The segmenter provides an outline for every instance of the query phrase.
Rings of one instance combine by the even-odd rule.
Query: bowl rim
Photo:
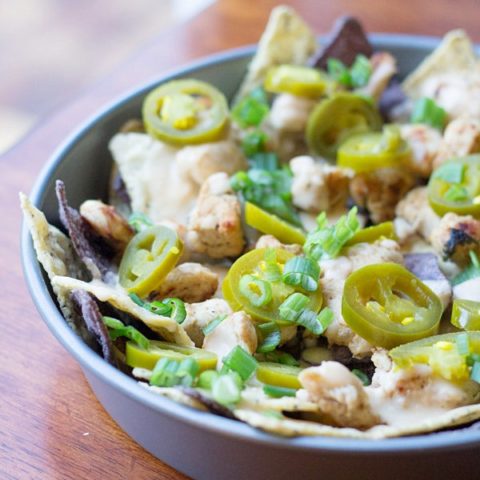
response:
[[[81,366],[115,389],[155,411],[197,428],[205,429],[223,436],[273,447],[309,451],[326,451],[356,454],[386,454],[397,453],[420,454],[427,451],[478,446],[480,442],[480,430],[450,431],[378,440],[309,436],[286,438],[263,432],[243,423],[196,410],[142,388],[137,382],[106,362],[83,341],[68,325],[56,305],[43,278],[42,269],[37,260],[27,224],[23,219],[21,235],[21,253],[23,272],[30,294],[38,311],[51,332]],[[89,117],[57,148],[39,174],[30,194],[30,198],[36,207],[42,203],[49,180],[54,174],[64,157],[82,137],[102,119],[135,96],[146,92],[159,83],[180,76],[185,76],[202,67],[210,67],[232,60],[237,60],[251,55],[255,51],[256,45],[250,45],[203,57],[180,68],[170,70],[126,92]],[[417,35],[379,33],[368,35],[374,44],[380,44],[384,47],[434,48],[440,41],[440,37]]]

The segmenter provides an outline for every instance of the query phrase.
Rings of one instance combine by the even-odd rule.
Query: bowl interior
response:
[[[90,119],[59,148],[42,172],[33,190],[31,197],[36,206],[44,211],[50,223],[59,225],[57,205],[54,188],[56,178],[65,181],[70,204],[76,208],[85,200],[91,198],[107,199],[108,185],[112,161],[108,148],[108,141],[126,120],[140,117],[142,100],[147,92],[159,83],[175,78],[192,77],[209,82],[218,87],[229,99],[235,93],[254,50],[252,46],[211,57],[149,83],[129,93]],[[22,254],[26,278],[33,298],[42,316],[56,337],[84,367],[143,402],[169,414],[200,425],[206,421],[204,415],[157,397],[137,386],[135,382],[108,365],[68,328],[52,297],[47,278],[36,260],[29,234],[24,224],[22,242]],[[289,445],[304,448],[327,448],[356,451],[407,450],[431,446],[444,447],[480,441],[480,432],[467,431],[460,435],[450,432],[377,442],[342,439],[312,438],[301,438],[289,440]],[[370,36],[376,50],[388,50],[397,58],[401,77],[405,76],[439,43],[437,38],[379,34]],[[241,424],[212,416],[207,427],[246,437],[253,440],[284,444],[285,440],[268,436]]]

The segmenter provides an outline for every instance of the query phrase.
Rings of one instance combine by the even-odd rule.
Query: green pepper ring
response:
[[[155,138],[176,145],[196,144],[214,141],[222,137],[228,122],[229,111],[226,98],[220,91],[210,84],[195,79],[185,79],[168,82],[152,90],[145,98],[142,109],[142,115],[146,131]],[[208,121],[201,121],[192,128],[184,130],[177,129],[163,121],[158,114],[159,102],[169,94],[177,93],[206,96],[212,100],[212,105],[208,110]]]
[[[222,284],[222,292],[225,299],[229,304],[232,309],[236,311],[242,309],[256,320],[260,322],[269,322],[273,321],[280,325],[292,325],[292,323],[280,320],[278,312],[278,306],[282,303],[284,299],[273,299],[266,307],[256,307],[249,303],[247,298],[242,296],[238,287],[242,276],[248,274],[252,274],[259,265],[264,259],[267,248],[255,249],[241,256],[231,267]],[[319,286],[315,293],[301,292],[308,296],[310,300],[308,306],[312,310],[318,312],[322,306],[323,300],[323,295]],[[276,248],[277,260],[283,264],[293,257],[293,254],[280,248]]]
[[[470,155],[449,160],[441,165],[431,176],[428,185],[428,199],[431,207],[438,215],[442,216],[449,212],[453,212],[462,215],[471,215],[476,218],[480,218],[480,203],[475,203],[474,199],[478,198],[480,201],[480,155]],[[443,197],[452,184],[438,176],[438,172],[443,168],[447,168],[451,164],[461,162],[465,167],[464,177],[467,183],[463,182],[459,185],[466,187],[470,194],[471,198],[469,201],[460,202],[448,201]]]
[[[337,151],[340,144],[349,136],[360,131],[377,130],[381,128],[382,122],[381,118],[377,110],[365,99],[352,93],[346,92],[338,92],[318,103],[308,118],[306,133],[306,140],[309,147],[313,152],[333,162],[336,160]],[[336,128],[335,123],[338,119],[346,115],[352,116],[353,118],[362,119],[366,123],[359,126],[352,125],[340,131]]]
[[[424,283],[402,266],[394,263],[368,265],[353,272],[347,279],[345,283],[342,300],[342,315],[345,321],[353,331],[372,344],[389,349],[399,345],[433,335],[437,333],[443,309],[441,301]],[[367,308],[366,304],[377,281],[385,282],[389,281],[392,285],[392,289],[402,293],[421,307],[427,309],[427,317],[421,320],[416,320],[406,325],[392,321],[385,322],[383,318]]]

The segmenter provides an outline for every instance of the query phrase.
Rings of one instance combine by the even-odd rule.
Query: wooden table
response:
[[[276,2],[269,0],[220,0],[197,17],[157,38],[134,57],[74,102],[52,116],[43,120],[26,139],[0,159],[0,216],[3,226],[0,238],[1,279],[0,382],[0,479],[9,479],[179,479],[186,478],[147,453],[118,428],[95,399],[79,368],[48,331],[34,307],[23,281],[19,256],[19,233],[21,220],[18,203],[18,191],[29,192],[36,176],[55,148],[76,126],[125,90],[198,57],[257,41],[271,9]],[[360,17],[369,31],[441,34],[452,28],[463,26],[478,42],[478,7],[475,0],[452,0],[387,2],[371,0],[300,0],[291,2],[319,33],[325,33],[337,15],[349,12]]]

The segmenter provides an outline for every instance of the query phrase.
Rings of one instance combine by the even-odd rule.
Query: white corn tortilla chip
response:
[[[76,289],[87,291],[93,295],[99,300],[110,304],[119,310],[127,313],[140,320],[153,330],[158,333],[167,340],[183,346],[194,346],[193,342],[188,336],[182,326],[170,318],[155,314],[141,307],[131,300],[127,293],[121,288],[109,285],[99,280],[93,280],[90,282],[86,282],[66,276],[54,276],[52,279],[52,285],[59,289],[70,292]]]
[[[407,95],[413,99],[421,97],[424,83],[433,76],[450,72],[461,74],[460,72],[470,70],[477,62],[477,58],[471,40],[463,30],[452,30],[446,34],[438,47],[427,57],[423,61],[413,72],[409,74],[402,84],[402,88]]]
[[[297,420],[289,418],[279,419],[267,414],[249,409],[238,408],[234,412],[236,417],[252,426],[268,432],[289,437],[298,436],[323,436],[380,440],[380,439],[432,432],[446,428],[462,425],[480,419],[480,404],[461,407],[445,412],[434,417],[430,417],[414,423],[410,423],[401,427],[397,426],[379,425],[365,431],[352,428],[340,428],[303,420]]]
[[[315,35],[299,15],[289,6],[276,6],[271,13],[265,30],[259,42],[258,49],[249,66],[245,77],[236,96],[236,100],[241,98],[257,87],[263,84],[266,73],[271,67],[284,64],[304,65],[316,50],[317,46]]]
[[[174,401],[196,409],[203,411],[209,411],[202,403],[195,399],[184,393],[180,390],[176,388],[151,386],[144,382],[138,382],[140,386],[156,394],[161,395]]]
[[[54,226],[49,225],[45,216],[40,210],[36,208],[26,195],[20,192],[20,202],[23,213],[31,234],[38,261],[40,262],[51,281],[56,275],[70,276],[82,279],[86,279],[86,273],[84,268],[73,249],[70,239]],[[75,311],[73,303],[68,293],[52,284],[53,290],[57,298],[59,306],[67,322],[73,330],[80,334],[85,340],[89,337],[83,321]]]

